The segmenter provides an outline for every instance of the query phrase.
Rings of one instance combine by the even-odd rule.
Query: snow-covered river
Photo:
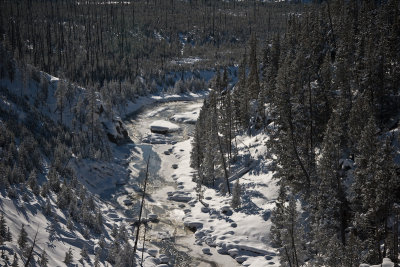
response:
[[[193,133],[195,121],[202,105],[202,100],[194,101],[177,101],[152,105],[129,117],[125,122],[134,145],[128,144],[130,151],[129,163],[130,179],[113,194],[113,199],[119,203],[125,210],[125,214],[133,218],[138,217],[143,184],[145,177],[146,160],[150,155],[149,180],[146,192],[145,209],[143,214],[145,218],[150,214],[156,214],[160,220],[155,223],[150,223],[146,236],[146,247],[159,247],[159,253],[168,255],[170,266],[238,266],[236,261],[227,255],[219,255],[213,247],[210,254],[202,254],[202,246],[194,246],[194,234],[183,225],[182,219],[186,211],[192,207],[187,201],[179,202],[168,199],[168,193],[183,189],[183,185],[176,183],[176,176],[175,172],[180,166],[180,159],[176,156],[177,146],[189,138]],[[154,126],[160,127],[169,124],[165,122],[171,122],[175,124],[174,132],[164,134],[151,133],[150,128]],[[190,151],[190,145],[183,147],[179,145],[179,152],[185,150]],[[143,231],[140,233],[140,244],[143,239]],[[175,127],[179,125],[179,131]]]

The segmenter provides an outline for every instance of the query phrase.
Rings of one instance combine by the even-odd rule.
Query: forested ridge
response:
[[[250,32],[257,32],[264,37],[269,34],[281,32],[286,26],[285,22],[288,13],[303,9],[301,5],[279,4],[243,1],[208,1],[204,0],[182,1],[173,1],[153,0],[149,1],[2,1],[0,34],[4,45],[17,59],[33,65],[46,72],[56,76],[61,74],[70,80],[78,83],[82,86],[95,83],[102,85],[113,80],[119,82],[126,81],[133,85],[136,78],[144,74],[148,80],[156,78],[162,80],[165,73],[171,70],[177,71],[191,66],[176,66],[173,62],[182,57],[196,57],[201,60],[196,64],[196,69],[213,67],[215,63],[211,59],[230,64],[235,63],[239,50],[248,39]],[[266,24],[267,30],[261,26]]]
[[[223,192],[227,192],[230,166],[249,164],[249,158],[237,157],[236,135],[265,133],[270,137],[266,143],[268,150],[263,159],[273,159],[275,176],[280,186],[280,192],[272,217],[271,235],[275,246],[279,249],[282,266],[300,266],[307,263],[313,266],[357,266],[361,263],[379,264],[385,256],[398,263],[398,235],[400,183],[398,168],[398,132],[400,61],[400,21],[398,1],[325,1],[298,16],[290,16],[285,34],[271,36],[267,41],[257,41],[257,34],[253,33],[238,70],[238,83],[232,88],[227,87],[226,76],[217,74],[210,96],[206,99],[196,126],[191,157],[192,166],[198,171],[194,179],[200,184],[218,188]]]
[[[207,83],[201,71],[215,72],[215,59],[219,65],[234,66],[252,31],[257,33],[262,38],[285,30],[288,14],[301,10],[305,6],[282,3],[207,1],[12,1],[3,0],[0,4],[0,190],[1,197],[0,226],[1,264],[16,266],[46,266],[63,263],[68,266],[75,262],[77,248],[80,263],[95,266],[134,266],[138,263],[128,239],[132,239],[131,228],[104,215],[112,209],[93,191],[95,180],[110,175],[107,186],[115,186],[115,178],[129,177],[126,167],[115,161],[115,145],[129,141],[121,118],[129,104],[134,104],[140,96],[156,93],[178,93],[203,91],[207,89]],[[39,221],[36,231],[32,233],[33,221]],[[267,30],[261,28],[262,23],[269,26]],[[63,247],[62,255],[57,255]]]
[[[381,264],[385,257],[399,264],[400,176],[399,162],[400,60],[400,5],[398,0],[376,1],[356,1],[335,0],[310,2],[218,1],[200,0],[76,1],[0,0],[0,196],[0,204],[18,203],[17,211],[25,215],[31,209],[47,223],[48,246],[59,245],[60,235],[72,236],[79,241],[80,263],[92,265],[136,266],[137,262],[130,243],[132,229],[103,215],[110,207],[86,187],[95,188],[90,178],[105,175],[130,177],[127,167],[114,153],[117,146],[130,141],[121,118],[142,96],[202,92],[209,92],[200,111],[193,135],[190,165],[195,171],[193,176],[199,201],[210,214],[205,187],[215,189],[220,196],[228,196],[232,210],[253,216],[250,192],[245,192],[238,179],[247,172],[255,175],[271,171],[280,188],[273,210],[257,211],[267,223],[272,222],[268,241],[278,251],[281,266],[358,266],[362,263]],[[17,266],[21,259],[24,264],[47,266],[49,261],[45,248],[35,246],[36,236],[28,235],[22,223],[17,238],[13,222],[2,207],[0,218],[1,263]],[[250,143],[264,141],[265,152],[252,159]],[[74,261],[71,248],[65,252],[64,264],[69,265]],[[227,207],[223,207],[222,217],[228,222]],[[58,255],[49,259],[59,261]]]

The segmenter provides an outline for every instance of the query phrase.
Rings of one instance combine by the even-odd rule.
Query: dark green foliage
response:
[[[28,241],[27,238],[28,236],[26,231],[25,230],[24,225],[22,225],[22,227],[20,231],[20,234],[19,234],[17,242],[20,249],[23,250],[26,248],[27,242]]]
[[[272,36],[265,44],[261,69],[259,71],[255,35],[250,40],[250,57],[244,56],[238,70],[238,81],[231,93],[232,109],[230,116],[235,125],[233,135],[244,132],[255,134],[265,131],[270,135],[267,145],[277,167],[275,176],[281,186],[281,193],[272,216],[271,232],[274,245],[279,247],[283,266],[299,266],[307,258],[296,257],[295,251],[308,256],[311,265],[322,266],[357,266],[362,262],[377,264],[387,255],[397,262],[398,249],[398,226],[399,180],[393,152],[398,150],[397,131],[393,135],[387,129],[394,129],[398,123],[400,62],[400,8],[395,0],[377,4],[372,1],[341,1],[337,0],[315,5],[298,17],[289,16],[286,35]],[[211,178],[210,166],[212,161],[211,148],[205,149],[211,131],[197,127],[191,164],[206,180]],[[296,217],[294,196],[301,202],[306,220],[301,224],[287,224]],[[213,111],[211,94],[209,102],[205,104],[198,125],[208,120],[211,126]],[[224,135],[225,119],[222,112],[217,118],[217,132]],[[227,99],[226,95],[221,97],[216,109],[224,111],[223,99]],[[294,249],[293,240],[302,240],[306,241]],[[216,93],[222,83],[216,82]],[[307,235],[302,235],[303,228],[307,231]],[[294,228],[292,232],[283,229]],[[257,79],[261,73],[259,85]]]
[[[48,2],[23,0],[17,3],[13,1],[4,2],[1,9],[2,43],[17,59],[33,65],[55,76],[62,72],[66,78],[85,86],[98,82],[102,85],[113,80],[119,83],[126,82],[135,87],[138,75],[144,73],[149,77],[157,77],[163,79],[164,74],[154,73],[155,69],[169,71],[177,68],[175,60],[184,54],[186,58],[196,56],[204,59],[216,59],[229,62],[236,57],[239,46],[249,39],[250,33],[256,32],[258,37],[264,37],[268,33],[280,33],[285,27],[286,13],[303,9],[302,5],[263,3],[255,2],[256,8],[252,2],[220,1],[151,1],[145,0],[126,2],[114,2],[107,4],[97,0],[83,3],[71,2]],[[15,74],[12,60],[4,57],[5,61],[10,67],[1,70],[1,77],[7,75],[13,81]],[[198,68],[210,67],[210,63],[206,60],[195,63]],[[226,56],[225,49],[234,52]],[[45,89],[40,99],[46,99]],[[241,14],[252,14],[247,16]]]
[[[73,256],[71,246],[68,251],[65,253],[65,257],[63,262],[68,266],[73,263]]]

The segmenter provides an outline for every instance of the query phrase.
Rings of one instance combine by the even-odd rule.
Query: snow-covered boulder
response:
[[[217,250],[217,251],[219,254],[223,254],[223,255],[227,254],[227,253],[226,249],[225,249],[221,247],[220,246]]]
[[[128,206],[133,204],[132,200],[130,199],[125,199],[123,202],[124,204]]]
[[[228,252],[229,255],[234,258],[239,254],[239,250],[236,248],[231,248],[233,249],[229,249]]]
[[[169,261],[169,257],[163,254],[161,254],[159,258],[160,259],[160,263],[163,264],[167,264]]]
[[[248,259],[248,256],[238,256],[234,259],[239,263],[242,264],[244,262]]]
[[[158,215],[154,214],[150,214],[148,215],[149,221],[153,222],[158,220]]]
[[[156,249],[148,249],[147,252],[150,256],[155,257],[156,257],[156,256],[158,252],[158,250]]]
[[[179,202],[189,202],[192,198],[190,194],[185,192],[177,191],[178,192],[174,192],[172,195],[168,196],[168,200],[171,200]]]
[[[170,122],[162,120],[157,120],[150,124],[150,130],[155,133],[165,134],[168,133],[174,132],[179,130],[180,128],[179,126]]]
[[[184,222],[184,225],[191,230],[194,231],[203,227],[203,223],[199,221],[194,221],[188,220]]]
[[[388,258],[384,258],[382,264],[375,265],[361,264],[360,267],[394,267],[394,263]]]
[[[229,213],[227,212],[231,211],[231,207],[228,205],[223,206],[221,208],[221,212],[224,213]]]
[[[129,140],[129,136],[125,126],[121,119],[119,117],[115,117],[110,121],[104,120],[102,123],[105,130],[107,134],[108,139],[112,142],[117,144],[121,144],[124,143]]]
[[[186,112],[184,113],[176,114],[171,117],[172,122],[173,121],[190,124],[195,124],[197,120],[199,114],[197,113],[199,112]]]
[[[203,206],[202,208],[201,206],[201,211],[204,213],[208,213],[209,212],[209,208]]]
[[[127,181],[125,180],[127,179],[122,178],[120,179],[116,182],[116,185],[125,185]]]
[[[206,247],[203,247],[205,248],[202,248],[202,252],[205,254],[211,254],[210,248]]]

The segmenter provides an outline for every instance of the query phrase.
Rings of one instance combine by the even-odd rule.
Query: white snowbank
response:
[[[173,121],[184,123],[195,124],[198,118],[199,114],[197,111],[193,111],[195,112],[186,112],[178,114],[173,115],[171,118],[172,122]]]
[[[174,132],[180,130],[180,127],[177,125],[167,121],[161,120],[157,120],[150,124],[150,129],[152,132],[159,133],[164,133],[162,134]]]
[[[360,267],[394,267],[394,263],[388,258],[384,258],[382,264],[375,265],[361,264]]]
[[[261,155],[265,155],[265,145],[266,135],[252,137],[240,137],[240,153],[246,154],[250,152],[251,156],[250,167],[244,171],[239,168],[232,170],[230,179],[232,188],[235,180],[240,178],[240,184],[246,189],[247,199],[241,204],[250,206],[242,211],[233,210],[230,206],[231,196],[224,196],[212,189],[204,188],[204,198],[202,202],[196,200],[197,196],[188,192],[195,192],[196,185],[192,180],[192,174],[194,170],[190,167],[190,156],[191,140],[179,142],[173,146],[173,153],[164,156],[169,158],[169,164],[179,162],[179,168],[173,170],[173,178],[176,182],[179,189],[173,192],[168,192],[168,199],[178,201],[182,195],[190,206],[190,210],[184,209],[183,224],[195,232],[195,245],[199,246],[202,252],[204,247],[216,248],[217,255],[228,254],[240,264],[253,267],[264,266],[280,266],[276,249],[272,248],[270,244],[269,229],[271,225],[269,215],[275,204],[278,188],[275,181],[272,177],[274,173],[267,170],[269,160],[258,161]],[[259,168],[257,175],[247,171]]]

